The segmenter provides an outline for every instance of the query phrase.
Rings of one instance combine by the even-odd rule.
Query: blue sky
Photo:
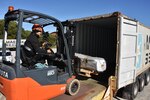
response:
[[[50,15],[59,19],[62,21],[66,20],[67,19],[71,19],[84,17],[98,15],[110,13],[117,11],[119,11],[128,16],[132,18],[134,18],[138,20],[147,26],[150,26],[150,0],[0,0],[0,19],[3,19],[4,15],[7,11],[8,6],[12,5],[13,6],[17,9],[24,9],[29,10],[36,11]]]

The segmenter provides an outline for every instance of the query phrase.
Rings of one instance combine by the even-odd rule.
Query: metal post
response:
[[[16,63],[15,61],[16,68],[15,66],[16,73],[17,78],[19,76],[20,62],[20,47],[21,39],[22,27],[23,17],[23,13],[21,10],[19,13],[19,17],[18,28],[16,42]]]

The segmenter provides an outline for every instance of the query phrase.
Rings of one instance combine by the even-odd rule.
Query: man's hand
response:
[[[48,48],[47,53],[51,54],[53,52],[49,49]]]
[[[53,45],[47,42],[43,42],[45,43],[42,43],[42,48],[46,50],[47,50]]]

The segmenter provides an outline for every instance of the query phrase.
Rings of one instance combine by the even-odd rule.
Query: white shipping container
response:
[[[150,28],[146,27],[138,21],[130,18],[118,12],[117,12],[109,14],[82,18],[69,20],[69,22],[73,24],[75,27],[74,31],[75,37],[75,52],[87,55],[94,57],[100,57],[105,59],[106,61],[107,68],[98,79],[100,80],[103,75],[107,81],[108,77],[112,75],[116,77],[117,81],[116,86],[117,84],[117,89],[119,89],[128,85],[135,82],[138,76],[149,70],[150,64]]]

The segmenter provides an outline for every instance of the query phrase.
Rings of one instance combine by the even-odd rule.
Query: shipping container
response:
[[[104,79],[108,80],[109,76],[115,76],[116,78],[116,90],[119,90],[124,89],[123,94],[128,93],[129,94],[131,98],[135,98],[138,90],[140,91],[144,88],[143,84],[149,83],[150,79],[149,71],[150,63],[150,28],[147,27],[142,24],[137,20],[128,17],[124,15],[119,12],[115,12],[113,13],[89,17],[73,19],[67,21],[65,21],[71,23],[67,26],[73,28],[67,28],[71,30],[72,34],[74,34],[75,38],[72,36],[73,40],[71,44],[75,44],[76,45],[72,45],[75,49],[74,53],[78,53],[91,56],[94,57],[98,57],[103,58],[106,60],[107,70],[99,74],[100,75],[95,77],[101,81],[104,81]],[[131,90],[131,88],[132,87],[135,89]]]

